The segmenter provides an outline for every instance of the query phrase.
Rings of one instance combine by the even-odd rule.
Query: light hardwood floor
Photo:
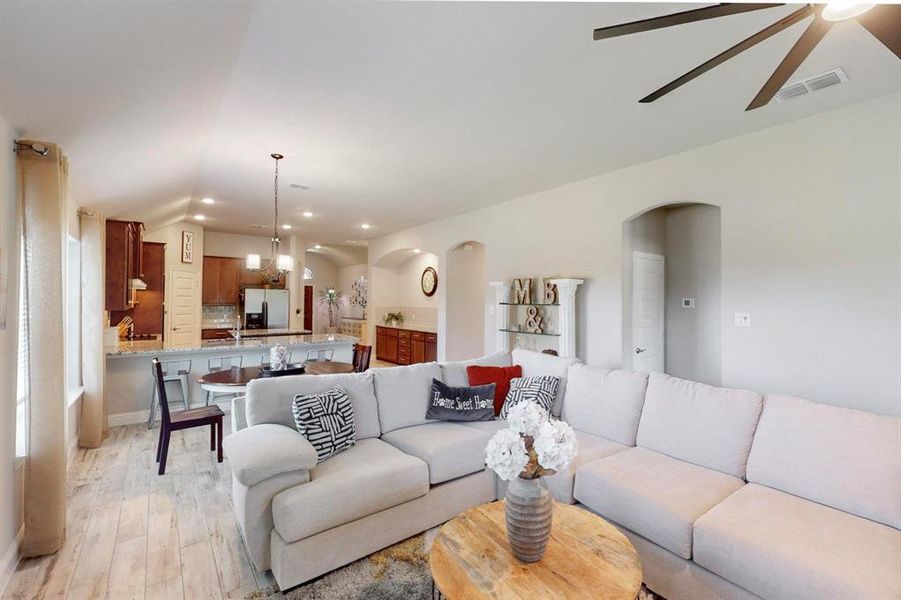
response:
[[[101,449],[80,450],[70,467],[68,477],[67,538],[63,548],[53,556],[22,561],[2,597],[20,599],[144,599],[245,598],[263,589],[275,589],[270,573],[258,573],[248,559],[233,513],[230,499],[231,477],[227,460],[219,465],[209,447],[209,431],[206,427],[173,433],[166,475],[157,476],[155,458],[159,427],[148,431],[145,425],[131,425],[111,429]]]

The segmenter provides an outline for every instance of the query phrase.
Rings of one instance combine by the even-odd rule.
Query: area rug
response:
[[[268,600],[286,599],[291,600],[432,600],[432,583],[428,562],[429,548],[439,528],[434,528],[348,565],[285,593],[274,591],[256,596]],[[642,587],[637,600],[666,600]]]

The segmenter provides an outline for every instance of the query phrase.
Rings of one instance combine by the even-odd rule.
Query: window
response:
[[[304,271],[304,280],[306,281],[310,281],[314,279],[314,277],[313,273],[309,268],[305,268]]]
[[[65,319],[65,354],[66,376],[67,402],[72,403],[82,392],[81,343],[81,245],[79,240],[69,237],[67,245],[67,256],[66,285],[65,294],[66,298]]]
[[[18,286],[18,333],[16,411],[16,456],[21,457],[27,456],[28,442],[28,405],[29,383],[29,329],[28,324],[26,250],[24,238],[20,236],[20,252]]]

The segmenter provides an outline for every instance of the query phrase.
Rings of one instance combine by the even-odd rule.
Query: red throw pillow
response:
[[[482,366],[473,365],[466,368],[470,386],[484,385],[492,383],[496,384],[494,403],[494,410],[495,416],[499,415],[501,409],[503,405],[510,387],[510,381],[514,378],[522,377],[522,368],[519,364],[508,367]]]

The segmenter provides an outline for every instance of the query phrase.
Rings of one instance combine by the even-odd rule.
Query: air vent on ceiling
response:
[[[790,84],[782,88],[776,93],[775,98],[780,102],[784,101],[842,83],[847,82],[848,78],[842,68],[839,67],[806,79],[800,82]]]

